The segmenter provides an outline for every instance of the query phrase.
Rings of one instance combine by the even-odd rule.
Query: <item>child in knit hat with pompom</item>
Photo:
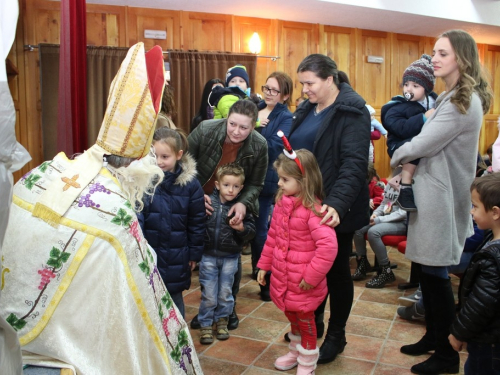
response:
[[[256,105],[260,101],[258,98],[254,98],[254,94],[251,94],[249,75],[248,74],[245,66],[238,64],[228,69],[226,76],[226,87],[214,87],[209,97],[208,102],[210,106],[214,108],[214,119],[226,118],[232,105],[239,99],[252,99]],[[259,120],[255,126],[259,126],[260,122]]]
[[[415,61],[407,67],[403,74],[403,96],[399,95],[394,97],[386,104],[382,107],[381,112],[382,124],[389,133],[387,140],[388,153],[391,158],[393,153],[403,144],[409,141],[415,136],[419,134],[427,118],[431,116],[435,110],[435,104],[437,96],[433,91],[435,82],[434,69],[429,55],[423,54],[420,59]],[[401,184],[400,185],[400,194],[397,202],[401,208],[407,211],[416,211],[412,187],[412,178],[418,164],[419,159],[403,164]]]

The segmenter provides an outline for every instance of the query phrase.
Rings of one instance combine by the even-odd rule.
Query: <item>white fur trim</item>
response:
[[[285,149],[283,149],[284,154],[290,159],[295,160],[297,156],[295,151],[294,149],[291,153],[289,152]]]
[[[300,345],[302,344],[298,344],[297,347],[298,353],[299,351],[299,356],[297,360],[300,365],[305,366],[316,366],[319,356],[319,348],[314,349],[310,350],[305,349]]]

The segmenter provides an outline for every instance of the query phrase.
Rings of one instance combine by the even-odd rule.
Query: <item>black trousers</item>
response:
[[[330,318],[327,333],[332,334],[336,332],[343,332],[352,307],[354,292],[353,282],[351,277],[349,260],[352,249],[352,244],[354,232],[347,233],[337,233],[338,249],[338,253],[333,265],[327,275],[327,279],[328,293],[330,296]],[[318,316],[324,313],[325,308],[328,297],[327,295],[325,299],[315,312],[315,315]]]

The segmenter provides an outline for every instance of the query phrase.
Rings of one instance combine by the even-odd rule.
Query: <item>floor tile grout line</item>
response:
[[[376,363],[371,373],[371,375],[373,375],[374,374],[376,369],[380,363],[380,361],[384,352],[384,350],[389,338],[393,327],[394,327],[394,323],[397,316],[397,312],[395,312],[394,315],[393,320],[392,320],[383,343],[382,345],[379,353],[376,360]]]

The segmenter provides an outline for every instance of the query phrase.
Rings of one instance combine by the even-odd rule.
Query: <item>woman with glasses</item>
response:
[[[256,237],[251,241],[253,278],[255,278],[257,273],[256,265],[259,260],[263,247],[267,237],[269,212],[272,205],[274,196],[278,187],[278,177],[276,172],[273,167],[274,162],[283,149],[283,142],[277,135],[278,130],[282,130],[287,137],[288,135],[292,121],[292,114],[287,107],[291,104],[291,99],[293,91],[293,84],[292,80],[286,73],[280,72],[273,72],[268,77],[265,85],[261,87],[264,98],[258,105],[260,125],[256,130],[267,140],[269,161],[263,189],[259,196],[259,216],[256,220]],[[266,275],[266,286],[260,286],[261,290],[261,299],[265,301],[270,301],[269,287],[270,283],[270,274]]]

